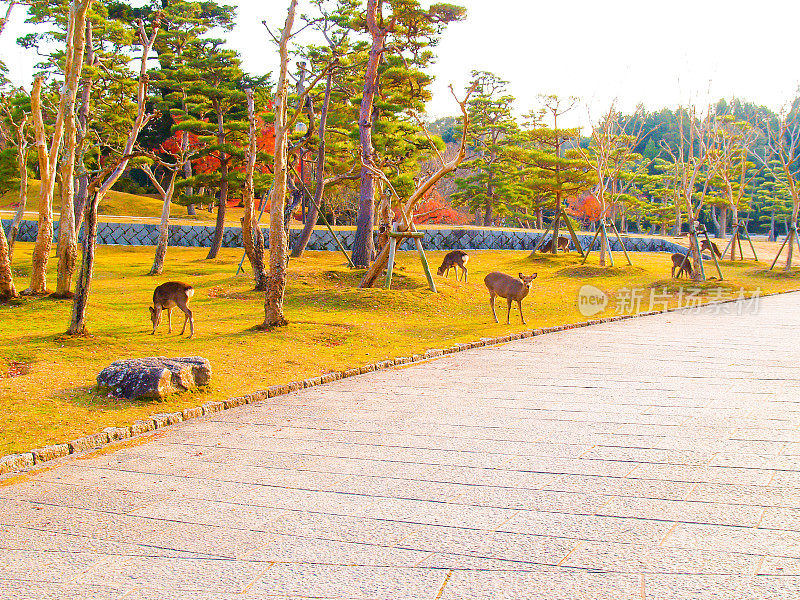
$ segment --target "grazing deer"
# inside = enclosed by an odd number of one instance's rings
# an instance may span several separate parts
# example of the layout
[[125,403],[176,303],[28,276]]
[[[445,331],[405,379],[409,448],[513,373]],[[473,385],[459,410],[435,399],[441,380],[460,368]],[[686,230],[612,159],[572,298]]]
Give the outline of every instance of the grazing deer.
[[712,251],[719,258],[723,258],[716,244],[712,241],[703,239],[705,240],[701,240],[701,251]]
[[153,307],[149,307],[151,314],[151,318],[153,325],[153,336],[161,320],[162,312],[165,308],[168,316],[168,332],[171,333],[171,309],[176,306],[185,313],[185,318],[183,328],[180,334],[181,336],[185,331],[187,320],[190,325],[190,339],[193,335],[194,331],[193,313],[188,307],[188,301],[194,295],[194,291],[193,287],[187,284],[179,282],[166,282],[155,288],[153,296]]
[[679,253],[672,253],[671,258],[673,264],[671,274],[672,272],[672,278],[676,278],[676,268],[677,270],[677,276],[679,279],[684,271],[690,279],[693,273],[690,256]]
[[467,272],[466,263],[468,262],[469,258],[468,254],[461,250],[454,250],[446,254],[442,264],[437,270],[437,275],[447,277],[451,268],[455,270],[456,278],[458,282],[458,268],[460,268],[462,272],[462,278],[465,283],[467,280]]
[[[561,236],[559,236],[557,243],[557,250],[563,250],[564,252],[568,252],[569,238]],[[553,238],[551,237],[544,245],[541,250],[544,253],[551,252],[552,248]]]
[[518,278],[499,272],[491,272],[486,276],[484,280],[490,294],[490,304],[494,318],[496,323],[499,323],[495,310],[494,302],[496,296],[507,299],[508,309],[507,320],[507,324],[510,324],[510,313],[512,301],[516,301],[519,307],[522,324],[526,324],[522,311],[521,302],[529,293],[532,281],[538,276],[537,272],[530,276],[525,276],[520,272]]

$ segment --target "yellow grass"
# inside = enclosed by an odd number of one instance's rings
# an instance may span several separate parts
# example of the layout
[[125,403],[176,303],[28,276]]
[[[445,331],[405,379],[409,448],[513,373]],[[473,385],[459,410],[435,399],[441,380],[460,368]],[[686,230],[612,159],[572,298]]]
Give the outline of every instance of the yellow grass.
[[[314,252],[290,263],[285,308],[290,326],[266,333],[253,328],[263,320],[263,295],[252,291],[249,276],[233,277],[242,251],[223,249],[218,260],[204,261],[205,249],[169,248],[165,276],[147,277],[154,249],[137,247],[99,247],[89,313],[90,338],[73,339],[62,336],[68,325],[71,301],[28,297],[0,307],[0,375],[11,365],[30,369],[29,373],[0,380],[0,455],[64,441],[161,412],[169,412],[324,373],[515,331],[586,320],[577,310],[578,288],[588,283],[610,294],[609,316],[626,288],[640,287],[645,295],[666,288],[675,305],[680,283],[670,279],[668,254],[633,254],[634,266],[600,269],[595,255],[581,268],[576,254],[530,258],[527,252],[471,251],[469,283],[436,277],[439,294],[428,292],[416,253],[400,253],[392,290],[355,288],[362,272],[348,270],[341,254]],[[201,355],[213,363],[213,383],[208,389],[158,402],[131,402],[105,397],[91,392],[98,371],[120,357],[173,356]],[[191,340],[178,336],[183,315],[175,312],[172,335],[167,335],[165,322],[152,337],[148,310],[154,286],[171,279],[191,283],[197,291],[191,303],[196,315],[196,337]],[[501,324],[493,323],[482,278],[493,269],[513,274],[538,272],[531,294],[522,304],[529,325],[521,325],[517,310],[512,311],[510,325],[505,325],[505,302],[497,302]],[[721,288],[725,295],[735,295],[741,287],[767,292],[800,289],[799,271],[765,273],[766,264],[749,261],[723,264],[726,280]],[[25,288],[29,274],[31,244],[19,244],[14,258],[18,289]],[[716,281],[701,285],[703,298],[716,298]],[[435,270],[444,253],[431,251],[429,258]]]

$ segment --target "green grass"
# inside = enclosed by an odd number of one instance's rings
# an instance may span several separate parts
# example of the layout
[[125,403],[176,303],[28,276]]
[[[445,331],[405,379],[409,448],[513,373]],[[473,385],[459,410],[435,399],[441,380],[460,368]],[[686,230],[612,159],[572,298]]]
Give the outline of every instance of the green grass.
[[[586,320],[576,309],[577,289],[588,283],[610,294],[609,316],[624,287],[663,288],[674,294],[689,283],[669,279],[670,265],[668,254],[633,254],[634,267],[599,268],[594,256],[582,267],[576,254],[530,258],[527,252],[497,251],[471,251],[469,283],[436,277],[439,294],[429,292],[416,253],[400,253],[392,290],[356,288],[362,272],[348,270],[340,254],[314,252],[290,263],[285,305],[289,326],[269,332],[254,329],[263,320],[263,294],[253,292],[250,277],[233,276],[242,251],[223,249],[218,260],[204,261],[205,249],[169,248],[165,276],[153,278],[146,275],[152,261],[153,248],[100,246],[89,310],[90,338],[65,338],[72,302],[47,298],[22,298],[0,308],[0,455],[63,441],[160,412],[173,411],[328,372],[520,330]],[[98,371],[119,358],[156,355],[208,357],[213,367],[212,385],[206,390],[157,402],[131,402],[105,397],[91,391]],[[166,334],[166,321],[152,337],[148,308],[155,285],[170,280],[186,281],[197,289],[190,306],[195,310],[196,334],[192,341],[178,335],[183,315],[176,311],[173,335]],[[505,301],[496,303],[501,324],[493,323],[483,278],[491,270],[539,275],[523,305],[528,325],[521,325],[518,312],[512,309],[511,325],[505,325]],[[736,295],[740,287],[768,292],[800,289],[797,273],[766,272],[764,263],[746,262],[724,263],[724,293]],[[14,272],[18,289],[25,288],[30,270],[31,244],[17,244]],[[701,296],[715,298],[717,281],[701,285]],[[30,371],[14,377],[4,377],[9,367]],[[437,267],[444,252],[430,252],[429,261]],[[53,286],[56,262],[50,263]]]

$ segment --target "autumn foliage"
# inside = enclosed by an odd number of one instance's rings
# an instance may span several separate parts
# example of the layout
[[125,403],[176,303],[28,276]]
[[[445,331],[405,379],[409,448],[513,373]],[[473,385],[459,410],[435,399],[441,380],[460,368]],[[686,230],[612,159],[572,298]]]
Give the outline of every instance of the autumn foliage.
[[566,200],[567,204],[566,212],[574,218],[582,221],[587,220],[591,222],[595,222],[599,220],[601,215],[602,209],[598,200],[593,194],[587,192],[576,197],[571,197]]
[[[431,189],[425,196],[423,203],[416,209],[413,219],[414,225],[431,224],[442,224],[463,225],[468,223],[472,220],[470,216],[456,211],[436,189]],[[399,221],[401,217],[399,209],[395,208],[394,213],[395,219]]]

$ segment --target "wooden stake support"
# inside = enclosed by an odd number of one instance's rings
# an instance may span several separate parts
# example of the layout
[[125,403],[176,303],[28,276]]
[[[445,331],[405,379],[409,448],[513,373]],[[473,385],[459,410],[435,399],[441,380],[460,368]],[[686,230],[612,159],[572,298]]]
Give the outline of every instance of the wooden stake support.
[[[545,241],[548,232],[552,226],[554,233],[558,228],[559,223],[563,220],[567,227],[576,250],[582,257],[586,256],[570,220],[562,207],[560,207],[550,225],[545,230],[542,236],[536,244],[532,252],[533,253],[537,252],[541,246]],[[557,252],[557,240],[553,238],[553,243]]]
[[[614,267],[614,262],[613,255],[611,250],[607,227],[605,220],[601,220],[593,238],[587,249],[581,264],[585,264],[601,231],[605,232],[606,248],[609,256],[610,266]],[[619,242],[626,259],[629,266],[631,266],[632,262],[620,234],[612,219],[609,224],[613,231],[616,238]]]
[[437,293],[437,291],[424,250],[421,240],[424,236],[424,232],[410,231],[401,232],[397,230],[397,223],[387,234],[389,237],[389,255],[386,270],[386,275],[385,288],[390,290],[397,247],[405,238],[413,239],[420,257],[421,263],[430,288],[432,292]]
[[791,247],[792,242],[796,242],[798,247],[798,251],[800,251],[800,238],[797,234],[797,229],[796,225],[790,229],[788,234],[784,240],[770,267],[770,271],[774,268],[784,248],[788,242]]
[[749,234],[744,223],[740,220],[734,227],[733,234],[729,242],[722,253],[723,259],[729,248],[731,251],[731,260],[736,260],[735,256],[736,252],[736,247],[738,244],[740,260],[744,260],[741,239],[743,236],[748,241],[752,251],[755,260],[758,261],[757,254]]

